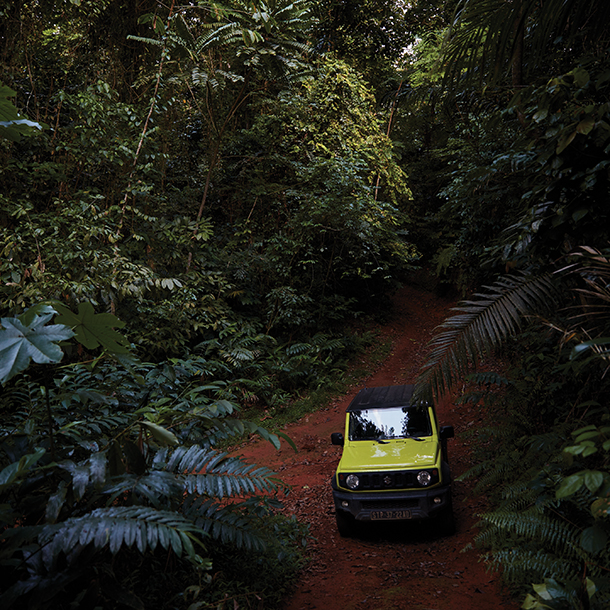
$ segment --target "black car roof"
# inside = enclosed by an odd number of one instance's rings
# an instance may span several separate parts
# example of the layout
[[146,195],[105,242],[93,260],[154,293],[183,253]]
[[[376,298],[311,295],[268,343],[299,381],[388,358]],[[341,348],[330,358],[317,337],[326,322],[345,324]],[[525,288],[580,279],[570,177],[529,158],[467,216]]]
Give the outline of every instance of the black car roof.
[[405,406],[410,405],[414,390],[414,385],[395,385],[393,386],[387,386],[367,388],[362,389],[351,402],[347,409],[348,412],[357,411],[373,408],[379,408],[401,406]]

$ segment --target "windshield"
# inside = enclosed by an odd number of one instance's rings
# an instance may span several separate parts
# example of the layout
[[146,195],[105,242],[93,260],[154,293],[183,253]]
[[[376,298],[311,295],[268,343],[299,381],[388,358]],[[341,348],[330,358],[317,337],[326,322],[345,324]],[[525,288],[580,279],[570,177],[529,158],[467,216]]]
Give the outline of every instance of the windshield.
[[392,439],[427,436],[431,436],[431,427],[428,409],[417,406],[409,406],[405,407],[377,408],[350,412],[349,419],[349,440],[367,440]]

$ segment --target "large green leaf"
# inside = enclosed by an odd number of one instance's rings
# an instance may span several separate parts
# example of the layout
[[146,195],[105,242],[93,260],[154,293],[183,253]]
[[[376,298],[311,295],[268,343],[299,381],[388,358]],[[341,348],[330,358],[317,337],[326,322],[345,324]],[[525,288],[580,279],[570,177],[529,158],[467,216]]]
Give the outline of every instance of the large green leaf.
[[57,343],[69,339],[74,336],[74,332],[67,326],[61,324],[45,325],[52,318],[55,312],[51,311],[41,316],[35,315],[30,324],[24,324],[19,318],[1,318],[2,327],[0,331],[0,383],[4,383],[27,368],[32,360],[40,364],[56,363],[62,360],[63,352]]
[[16,95],[14,91],[5,86],[0,86],[0,138],[5,138],[14,141],[19,141],[22,135],[25,135],[32,128],[42,129],[42,125],[38,123],[24,118],[19,115],[14,105],[7,99]]
[[603,528],[596,524],[595,524],[587,528],[581,533],[580,543],[583,549],[589,553],[596,554],[600,552],[605,548],[608,541],[607,535]]
[[39,448],[33,453],[22,456],[20,460],[11,464],[0,471],[0,492],[10,485],[21,475],[28,472],[30,468],[38,462],[45,452],[44,448]]
[[100,346],[112,353],[124,354],[129,352],[127,339],[113,328],[123,328],[125,324],[113,315],[108,313],[96,314],[92,305],[88,302],[79,303],[77,315],[60,303],[53,303],[60,314],[55,321],[71,327],[75,333],[77,341],[89,349],[94,349]]
[[139,422],[140,425],[146,427],[155,440],[162,446],[167,446],[180,444],[177,437],[169,430],[155,423],[146,420]]

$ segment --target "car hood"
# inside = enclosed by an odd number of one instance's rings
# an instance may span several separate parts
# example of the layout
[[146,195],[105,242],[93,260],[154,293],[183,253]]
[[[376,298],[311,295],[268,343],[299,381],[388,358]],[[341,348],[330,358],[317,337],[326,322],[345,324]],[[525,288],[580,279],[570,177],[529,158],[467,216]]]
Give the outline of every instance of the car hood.
[[397,439],[381,443],[374,441],[353,441],[345,443],[339,469],[343,472],[361,472],[375,470],[402,470],[414,468],[429,468],[437,465],[439,453],[439,442],[433,439],[418,441],[411,439]]

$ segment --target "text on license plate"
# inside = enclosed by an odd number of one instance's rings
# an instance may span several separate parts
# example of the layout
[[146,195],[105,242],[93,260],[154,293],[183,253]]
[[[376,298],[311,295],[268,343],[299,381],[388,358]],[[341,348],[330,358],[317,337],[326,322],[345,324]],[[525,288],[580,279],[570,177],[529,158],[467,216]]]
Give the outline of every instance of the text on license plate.
[[411,517],[411,512],[408,510],[378,510],[371,512],[371,520],[387,520],[410,519]]

